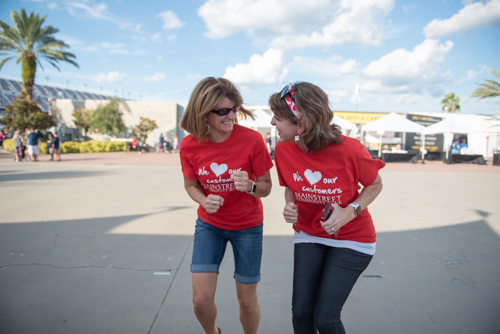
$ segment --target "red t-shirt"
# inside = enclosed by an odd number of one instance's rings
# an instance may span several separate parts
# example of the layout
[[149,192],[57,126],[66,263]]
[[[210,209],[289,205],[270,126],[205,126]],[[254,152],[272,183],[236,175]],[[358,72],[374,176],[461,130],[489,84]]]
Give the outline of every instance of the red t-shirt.
[[[330,144],[319,152],[308,154],[292,142],[283,143],[278,142],[275,149],[275,161],[281,186],[289,187],[294,195],[298,209],[298,222],[294,228],[300,233],[300,229],[311,235],[320,237],[331,238],[320,225],[320,219],[326,203],[336,203],[342,207],[346,207],[359,196],[360,184],[367,186],[374,182],[380,169],[384,167],[385,163],[378,159],[372,159],[369,153],[357,139],[342,136],[343,142],[339,144]],[[368,243],[376,242],[376,235],[372,219],[366,207],[360,215],[356,217],[340,229],[337,239]]]
[[198,209],[198,216],[204,221],[214,226],[227,230],[239,230],[254,227],[263,222],[263,210],[261,200],[245,192],[237,191],[229,176],[238,170],[247,171],[250,179],[255,181],[257,177],[263,176],[273,165],[261,136],[258,132],[235,124],[229,138],[222,143],[200,142],[190,134],[181,141],[180,156],[182,171],[187,179],[198,179],[206,195],[215,194],[224,198],[224,205],[215,213],[209,215],[201,205]]

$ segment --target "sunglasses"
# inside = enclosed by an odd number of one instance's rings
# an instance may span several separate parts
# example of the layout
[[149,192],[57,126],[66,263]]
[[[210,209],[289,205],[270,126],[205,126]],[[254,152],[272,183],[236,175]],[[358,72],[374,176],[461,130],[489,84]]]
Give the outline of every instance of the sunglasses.
[[227,108],[216,110],[211,110],[211,112],[215,113],[220,116],[225,116],[232,112],[236,114],[238,112],[239,108],[240,107],[234,107],[232,108]]
[[282,98],[288,94],[291,98],[294,102],[295,100],[294,95],[295,95],[293,91],[292,92],[293,86],[294,85],[286,85],[281,92],[280,98]]

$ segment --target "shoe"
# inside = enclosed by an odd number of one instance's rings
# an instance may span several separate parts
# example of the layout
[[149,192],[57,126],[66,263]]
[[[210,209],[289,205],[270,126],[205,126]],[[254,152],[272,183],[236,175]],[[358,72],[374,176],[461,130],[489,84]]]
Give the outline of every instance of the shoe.
[[217,326],[218,332],[220,334],[222,334],[222,332],[220,328],[218,327]]

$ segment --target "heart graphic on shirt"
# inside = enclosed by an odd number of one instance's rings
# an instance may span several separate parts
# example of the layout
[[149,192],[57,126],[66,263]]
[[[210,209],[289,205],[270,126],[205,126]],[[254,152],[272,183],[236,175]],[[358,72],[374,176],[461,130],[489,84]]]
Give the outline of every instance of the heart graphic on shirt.
[[309,169],[307,169],[304,173],[305,176],[311,185],[313,185],[321,180],[322,176],[321,172],[318,171],[314,172],[313,172]]
[[228,170],[228,168],[227,164],[220,164],[220,165],[214,162],[210,166],[211,170],[214,172],[217,177],[221,175]]

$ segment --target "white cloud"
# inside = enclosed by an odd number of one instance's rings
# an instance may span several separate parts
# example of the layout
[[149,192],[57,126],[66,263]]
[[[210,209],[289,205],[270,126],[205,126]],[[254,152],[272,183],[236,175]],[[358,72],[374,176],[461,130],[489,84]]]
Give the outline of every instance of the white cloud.
[[336,103],[343,99],[348,94],[346,91],[340,90],[329,90],[331,91],[326,91],[326,92],[329,97],[329,101],[332,103]]
[[162,61],[165,59],[161,56],[159,56],[158,55],[157,60]]
[[121,82],[125,81],[128,77],[128,75],[124,73],[122,73],[118,71],[113,71],[115,72],[109,72],[106,74],[102,73],[97,75],[95,75],[91,78],[96,82],[99,83],[103,82],[114,83]]
[[311,74],[312,73],[319,75],[331,77],[338,77],[355,72],[356,60],[352,59],[348,60],[341,59],[343,58],[339,56],[333,56],[327,59],[317,58],[303,57],[297,56],[289,66],[289,67],[294,69],[294,72],[305,73]]
[[283,60],[283,52],[279,50],[269,49],[262,55],[253,55],[247,64],[240,63],[235,65],[234,67],[230,66],[226,68],[225,72],[223,77],[232,81],[236,84],[246,85],[250,86],[262,84],[272,84],[283,80],[288,73],[288,68],[282,68]]
[[192,81],[196,80],[197,81],[201,78],[201,74],[197,73],[195,74],[189,73],[186,78],[188,79],[186,80]]
[[412,93],[409,93],[405,94],[401,94],[398,99],[398,103],[403,104],[416,104],[422,97],[423,96],[416,94]]
[[55,9],[59,9],[59,7],[57,3],[48,3],[47,6],[49,9],[53,10]]
[[156,73],[150,77],[145,76],[144,79],[144,81],[149,82],[156,82],[163,81],[166,77],[166,75],[162,73],[156,72],[158,73]]
[[332,17],[327,24],[309,34],[302,34],[300,33],[279,37],[273,40],[270,45],[273,47],[286,50],[311,46],[318,46],[323,47],[332,45],[347,44],[370,45],[374,46],[382,43],[384,36],[385,17],[391,12],[394,7],[394,0],[365,0],[353,2],[345,0],[341,2],[340,6],[336,8],[331,8]]
[[182,26],[186,24],[180,20],[177,15],[177,14],[171,11],[166,11],[161,13],[156,17],[160,17],[163,21],[164,22],[163,26],[163,29],[178,29],[182,27]]
[[439,37],[462,32],[467,32],[477,28],[491,27],[500,25],[500,0],[491,0],[486,3],[478,2],[468,4],[456,14],[448,19],[433,19],[423,30],[424,35],[428,38]]
[[80,15],[83,11],[84,15],[86,15],[96,19],[102,19],[110,21],[118,24],[118,20],[111,14],[107,12],[107,5],[104,3],[95,3],[88,5],[86,1],[74,1],[72,2],[66,2],[67,7],[70,14],[75,15]]
[[467,76],[466,77],[461,79],[457,81],[459,84],[472,79],[476,78],[477,74],[478,74],[477,72],[472,70],[468,70],[467,72]]
[[157,34],[153,34],[151,37],[151,40],[158,43],[162,41],[162,38],[160,33],[155,33]]
[[409,5],[403,6],[403,11],[406,13],[408,13],[416,8],[417,8],[417,4],[413,4]]
[[362,71],[363,75],[372,80],[362,85],[362,90],[383,93],[421,91],[430,89],[434,89],[443,83],[448,77],[449,73],[438,73],[437,70],[444,62],[445,56],[450,52],[453,47],[453,43],[448,41],[440,45],[438,40],[428,39],[421,44],[414,47],[413,51],[408,51],[404,49],[398,49],[384,56],[378,60],[372,62]]
[[[279,0],[208,0],[198,11],[198,15],[205,21],[207,29],[205,36],[216,39],[223,38],[244,31],[256,36],[280,36],[271,43],[271,47],[283,49],[298,48],[314,45],[321,46],[346,43],[376,45],[380,44],[383,37],[384,19],[394,7],[394,0],[360,0],[355,2],[346,0],[290,0],[285,3]],[[310,35],[304,33],[304,31],[313,31]]]
[[[198,14],[205,22],[208,30],[205,34],[208,38],[220,39],[237,33],[243,30],[247,30],[258,35],[276,34],[289,33],[317,25],[319,20],[321,22],[326,22],[326,15],[329,5],[333,1],[327,0],[310,0],[306,2],[299,0],[289,0],[285,5],[282,1],[276,0],[208,0],[205,4],[198,9]],[[341,0],[336,0],[333,2],[338,2]]]

